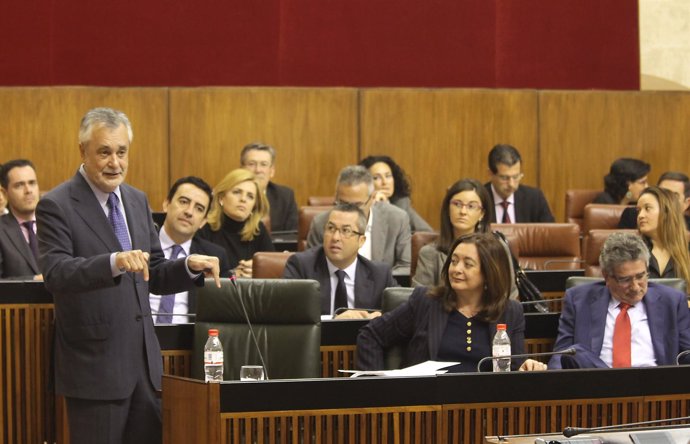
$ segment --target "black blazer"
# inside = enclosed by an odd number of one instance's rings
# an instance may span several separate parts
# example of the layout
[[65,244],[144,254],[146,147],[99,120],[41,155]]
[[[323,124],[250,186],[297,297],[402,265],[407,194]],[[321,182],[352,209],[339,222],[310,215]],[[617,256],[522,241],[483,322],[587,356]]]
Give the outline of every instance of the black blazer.
[[[190,254],[199,254],[217,257],[219,259],[220,271],[220,277],[230,277],[230,270],[229,261],[226,253],[224,249],[204,239],[193,237],[190,249]],[[196,288],[188,290],[188,308],[191,312],[196,313]]]
[[17,221],[13,215],[11,213],[0,216],[0,278],[5,279],[33,279],[35,275],[40,274],[40,270],[31,250]]
[[[416,287],[409,300],[392,311],[372,320],[365,326],[361,328],[357,340],[357,370],[382,370],[384,366],[384,349],[403,343],[407,344],[402,363],[403,367],[409,366],[429,360],[435,360],[448,319],[449,313],[444,310],[440,301],[427,296],[428,287]],[[506,323],[510,338],[512,354],[524,354],[524,340],[525,320],[522,307],[518,301],[508,300],[505,311],[498,322],[490,324],[490,339],[495,335],[497,323]],[[515,369],[521,365],[521,361],[512,360],[511,366]]]
[[[515,223],[546,223],[555,221],[545,197],[543,193],[540,189],[524,185],[520,185],[514,194],[515,216]],[[494,196],[491,187],[491,182],[484,184],[488,192],[492,204],[495,208]],[[495,210],[492,222],[497,223]]]
[[270,211],[271,231],[296,231],[298,228],[298,210],[293,190],[288,187],[269,182],[266,190],[266,194],[270,207]]
[[[355,278],[355,308],[380,309],[382,293],[385,288],[398,286],[392,275],[391,268],[388,264],[370,261],[358,254]],[[287,261],[283,277],[289,279],[311,279],[316,280],[320,283],[321,299],[321,314],[331,314],[331,290],[330,277],[323,247],[316,247],[309,250],[292,255]]]

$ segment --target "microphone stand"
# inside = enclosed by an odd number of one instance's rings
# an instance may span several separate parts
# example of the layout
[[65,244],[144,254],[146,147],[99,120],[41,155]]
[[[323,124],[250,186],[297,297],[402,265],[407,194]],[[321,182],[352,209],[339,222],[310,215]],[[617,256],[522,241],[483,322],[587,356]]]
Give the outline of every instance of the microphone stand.
[[516,359],[536,357],[542,357],[558,355],[575,355],[577,351],[573,348],[569,348],[561,351],[546,352],[536,353],[529,353],[512,355],[498,356],[488,356],[481,359],[477,364],[477,372],[481,372],[481,365],[485,362],[490,360],[505,359]]
[[260,359],[262,366],[264,370],[265,380],[269,380],[269,377],[266,365],[262,354],[249,317],[243,300],[242,295],[236,282],[236,277],[232,270],[229,278],[237,292],[241,307],[254,344]]

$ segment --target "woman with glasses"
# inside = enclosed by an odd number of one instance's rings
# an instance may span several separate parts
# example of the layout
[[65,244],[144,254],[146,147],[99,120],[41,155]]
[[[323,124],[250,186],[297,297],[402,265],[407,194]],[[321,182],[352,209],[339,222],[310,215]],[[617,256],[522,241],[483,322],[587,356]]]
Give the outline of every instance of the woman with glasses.
[[[357,341],[357,368],[361,370],[379,370],[384,368],[384,351],[396,345],[406,344],[404,357],[400,366],[405,367],[429,360],[459,362],[448,370],[454,372],[475,372],[480,359],[491,355],[491,346],[498,324],[506,324],[511,343],[511,354],[524,354],[524,335],[525,321],[522,306],[517,302],[508,298],[511,284],[509,271],[510,261],[502,243],[490,233],[472,233],[458,238],[450,245],[449,254],[443,266],[441,284],[432,288],[417,287],[407,301],[395,309],[373,320],[360,330]],[[531,360],[524,361],[514,360],[510,363],[514,370],[545,370],[547,365]],[[486,360],[486,369],[491,369],[491,363]]]
[[648,185],[648,181],[647,177],[651,169],[651,165],[638,159],[628,158],[620,158],[612,163],[609,174],[604,177],[604,191],[596,196],[593,203],[630,205],[635,204],[641,193]]
[[676,277],[685,279],[690,284],[690,257],[686,235],[686,228],[683,216],[683,211],[676,196],[671,191],[654,186],[644,189],[637,202],[638,215],[637,220],[638,228],[651,253],[649,265],[649,275],[653,278],[669,278]]
[[368,169],[374,179],[375,192],[373,197],[375,202],[388,202],[406,211],[409,215],[411,231],[423,231],[434,232],[433,228],[412,208],[410,199],[411,189],[407,176],[403,170],[390,156],[368,156],[360,162],[360,165]]
[[268,212],[268,201],[255,179],[254,173],[244,169],[236,169],[227,174],[216,186],[213,191],[213,200],[207,218],[207,225],[198,231],[198,236],[222,247],[226,250],[229,260],[230,267],[234,270],[237,277],[252,278],[252,262],[253,254],[258,251],[275,251],[269,233],[261,220]]
[[[454,240],[463,235],[474,233],[490,233],[490,222],[493,217],[493,208],[488,191],[481,183],[474,179],[461,179],[453,184],[447,191],[441,206],[440,217],[440,224],[441,228],[438,240],[434,243],[426,245],[420,249],[415,274],[412,279],[413,286],[425,286],[430,287],[439,285],[442,267],[446,260]],[[510,297],[517,300],[518,293],[515,285],[514,272],[511,261],[510,268],[511,286]]]

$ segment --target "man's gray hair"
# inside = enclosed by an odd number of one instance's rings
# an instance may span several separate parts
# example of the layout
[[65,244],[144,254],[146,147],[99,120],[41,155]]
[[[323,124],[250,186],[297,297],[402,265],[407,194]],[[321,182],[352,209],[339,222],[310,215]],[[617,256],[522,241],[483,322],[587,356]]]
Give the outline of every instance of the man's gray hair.
[[118,128],[122,125],[126,127],[130,144],[133,139],[133,133],[131,124],[127,116],[121,111],[110,108],[100,107],[89,110],[84,116],[81,121],[79,131],[79,144],[87,144],[91,138],[92,132],[95,126],[102,125],[110,129],[114,130]]
[[367,185],[369,194],[370,196],[374,191],[374,184],[373,177],[369,171],[365,167],[358,165],[345,166],[340,172],[336,184],[336,190],[340,185],[352,186],[364,183]]
[[349,203],[343,203],[337,205],[330,210],[326,219],[326,225],[333,211],[349,213],[356,213],[358,217],[357,218],[357,231],[362,234],[365,233],[368,221],[366,216],[362,210],[356,205]]
[[648,248],[640,236],[636,234],[630,233],[617,232],[610,235],[605,242],[603,246],[599,257],[599,261],[603,274],[610,276],[614,274],[616,267],[626,262],[642,260],[648,268],[650,253]]
[[240,157],[240,163],[243,167],[245,163],[246,156],[249,151],[255,150],[260,151],[264,151],[269,153],[271,157],[271,164],[273,165],[275,162],[276,154],[276,150],[271,146],[261,142],[253,142],[244,146],[241,152]]

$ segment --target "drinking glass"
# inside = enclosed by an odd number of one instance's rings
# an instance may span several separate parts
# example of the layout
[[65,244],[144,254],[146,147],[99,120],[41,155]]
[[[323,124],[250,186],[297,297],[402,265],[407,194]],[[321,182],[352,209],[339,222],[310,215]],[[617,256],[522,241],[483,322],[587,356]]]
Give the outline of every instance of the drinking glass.
[[264,368],[260,365],[242,365],[240,373],[240,381],[255,381],[264,380]]

